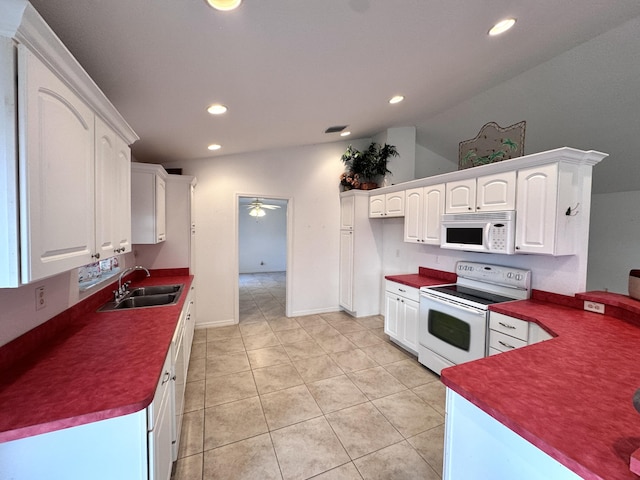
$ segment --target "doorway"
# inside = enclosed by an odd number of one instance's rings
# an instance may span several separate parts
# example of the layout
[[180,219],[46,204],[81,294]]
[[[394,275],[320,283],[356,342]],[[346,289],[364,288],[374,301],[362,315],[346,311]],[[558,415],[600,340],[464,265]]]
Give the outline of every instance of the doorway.
[[237,249],[238,255],[238,299],[236,319],[240,324],[268,320],[286,316],[288,312],[288,297],[289,235],[290,200],[285,198],[258,196],[238,195]]

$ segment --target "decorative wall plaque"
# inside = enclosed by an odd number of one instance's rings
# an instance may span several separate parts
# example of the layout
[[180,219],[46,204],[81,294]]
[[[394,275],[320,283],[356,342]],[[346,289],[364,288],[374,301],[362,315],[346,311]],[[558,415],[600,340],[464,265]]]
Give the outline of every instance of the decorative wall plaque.
[[505,128],[501,127],[496,123],[492,122],[486,123],[480,130],[478,134],[475,138],[463,141],[459,143],[459,170],[492,163],[504,160],[523,156],[524,152],[524,143],[526,120]]

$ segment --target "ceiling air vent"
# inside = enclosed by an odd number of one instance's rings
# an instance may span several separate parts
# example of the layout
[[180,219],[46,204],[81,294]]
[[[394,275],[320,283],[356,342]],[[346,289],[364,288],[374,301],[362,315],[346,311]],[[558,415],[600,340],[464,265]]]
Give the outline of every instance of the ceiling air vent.
[[332,126],[326,129],[325,132],[326,133],[336,133],[341,132],[347,128],[347,125],[339,125],[337,126]]

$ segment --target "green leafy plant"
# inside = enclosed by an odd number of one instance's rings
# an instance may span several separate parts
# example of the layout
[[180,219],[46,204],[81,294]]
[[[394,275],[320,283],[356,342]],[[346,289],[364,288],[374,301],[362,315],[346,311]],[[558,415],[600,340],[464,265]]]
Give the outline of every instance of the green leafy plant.
[[346,172],[341,177],[341,182],[346,176],[353,177],[357,176],[361,183],[367,181],[374,182],[380,177],[392,172],[390,172],[387,167],[388,159],[399,155],[395,146],[386,144],[382,145],[372,142],[366,150],[360,151],[349,145],[347,149],[341,158],[346,168]]

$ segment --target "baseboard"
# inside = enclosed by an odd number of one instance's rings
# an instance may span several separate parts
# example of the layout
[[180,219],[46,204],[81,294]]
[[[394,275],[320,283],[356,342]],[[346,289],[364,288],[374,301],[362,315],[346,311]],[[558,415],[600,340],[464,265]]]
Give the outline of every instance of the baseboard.
[[196,329],[203,329],[215,327],[220,327],[225,326],[236,325],[236,322],[232,319],[228,319],[226,320],[222,320],[196,323],[195,328]]
[[334,308],[326,308],[309,310],[305,310],[293,312],[290,316],[291,317],[299,317],[309,315],[314,315],[326,313],[333,313],[337,312],[341,310],[338,306]]

